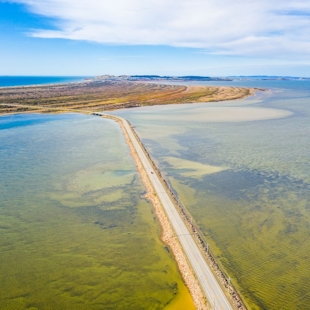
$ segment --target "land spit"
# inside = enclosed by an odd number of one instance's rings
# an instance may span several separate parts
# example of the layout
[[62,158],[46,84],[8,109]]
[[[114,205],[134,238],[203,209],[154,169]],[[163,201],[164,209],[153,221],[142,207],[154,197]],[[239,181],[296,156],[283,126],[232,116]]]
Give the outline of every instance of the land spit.
[[173,85],[158,84],[141,82],[115,81],[104,80],[106,81],[87,81],[80,83],[74,83],[66,84],[0,88],[0,114],[19,113],[55,113],[68,112],[105,111],[126,108],[155,105],[174,104],[201,102],[211,102],[240,99],[253,95],[256,89],[252,88],[211,86],[195,86]]

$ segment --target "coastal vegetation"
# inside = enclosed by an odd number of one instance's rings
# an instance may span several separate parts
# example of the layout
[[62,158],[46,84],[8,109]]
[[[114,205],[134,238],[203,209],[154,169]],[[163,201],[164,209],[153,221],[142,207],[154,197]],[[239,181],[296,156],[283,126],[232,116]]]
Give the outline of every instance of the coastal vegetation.
[[79,112],[110,110],[133,107],[155,105],[187,103],[198,102],[208,102],[239,99],[254,94],[254,89],[238,87],[195,86],[174,85],[139,82],[102,80],[96,81],[86,81],[79,83],[25,87],[0,88],[0,114],[27,112],[41,112],[43,113],[54,112],[52,113],[74,111]]

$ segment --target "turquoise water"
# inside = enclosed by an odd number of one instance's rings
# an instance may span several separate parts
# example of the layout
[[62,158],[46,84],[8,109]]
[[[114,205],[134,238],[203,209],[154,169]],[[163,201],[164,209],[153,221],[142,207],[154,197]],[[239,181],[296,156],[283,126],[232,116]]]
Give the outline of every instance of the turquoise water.
[[160,240],[160,227],[151,205],[143,198],[145,191],[121,131],[117,123],[97,117],[76,114],[54,115],[39,115],[0,116],[0,198],[0,309],[10,310],[29,309],[162,309],[168,306],[172,309],[193,309],[193,302],[182,280],[173,257],[167,247]]
[[[168,106],[149,107],[118,111],[116,113],[129,119],[141,137],[147,148],[194,219],[221,265],[229,275],[250,309],[310,309],[310,303],[310,164],[310,81],[256,81],[233,81],[225,85],[261,87],[270,89],[245,100],[228,102],[191,104]],[[210,82],[198,84],[209,85],[217,83]],[[269,115],[274,115],[273,119],[267,119]]]
[[0,87],[22,86],[38,85],[51,84],[58,84],[65,83],[78,82],[82,81],[87,77],[79,77],[71,76],[73,77],[57,76],[0,76]]
[[237,78],[231,81],[209,81],[176,82],[167,82],[168,84],[193,85],[228,86],[245,87],[249,87],[264,88],[271,89],[296,90],[310,90],[310,80],[270,80],[264,79],[266,80],[239,78]]

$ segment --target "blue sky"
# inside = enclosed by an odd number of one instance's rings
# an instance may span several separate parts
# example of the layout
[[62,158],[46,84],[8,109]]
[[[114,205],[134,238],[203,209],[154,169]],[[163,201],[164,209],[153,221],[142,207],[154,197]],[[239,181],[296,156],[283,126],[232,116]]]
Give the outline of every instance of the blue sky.
[[310,76],[310,0],[275,0],[271,1],[263,0],[223,0],[219,3],[215,0],[117,0],[113,2],[105,0],[0,0],[0,75],[87,75],[116,74],[202,75],[213,76],[238,75],[281,75]]

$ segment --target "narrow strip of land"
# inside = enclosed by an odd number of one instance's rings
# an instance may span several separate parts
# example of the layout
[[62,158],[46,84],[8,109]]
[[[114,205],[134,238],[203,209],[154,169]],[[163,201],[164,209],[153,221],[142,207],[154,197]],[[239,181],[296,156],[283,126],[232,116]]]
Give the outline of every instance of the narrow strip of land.
[[90,111],[103,111],[142,106],[201,102],[213,102],[217,101],[241,99],[250,96],[254,94],[255,89],[239,87],[205,86],[167,85],[141,82],[115,81],[104,80],[106,81],[86,81],[79,83],[52,85],[45,85],[26,87],[14,87],[0,88],[0,114],[19,113],[31,113],[35,112],[40,113],[61,113],[69,111],[77,112]]
[[[189,231],[175,207],[169,195],[165,189],[156,173],[155,174],[151,164],[144,152],[131,127],[125,119],[113,116],[112,118],[121,122],[122,126],[129,138],[136,152],[161,203],[168,217],[178,239],[189,262],[204,293],[213,309],[221,310],[228,310],[233,309],[228,299],[205,260],[198,247],[192,235]],[[110,116],[103,113],[97,113],[95,114],[111,118]]]

